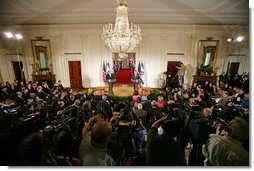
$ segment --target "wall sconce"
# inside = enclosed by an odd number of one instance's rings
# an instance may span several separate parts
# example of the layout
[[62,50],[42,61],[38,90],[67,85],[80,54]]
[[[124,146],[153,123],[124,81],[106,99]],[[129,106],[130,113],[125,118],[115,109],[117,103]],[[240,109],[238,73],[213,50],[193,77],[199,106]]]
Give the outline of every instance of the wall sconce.
[[229,42],[229,43],[233,41],[233,38],[229,37],[228,39],[227,37],[227,42]]
[[14,38],[15,39],[19,40],[23,38],[23,36],[21,34],[17,33],[16,33],[14,37],[13,33],[9,32],[6,32],[4,33],[8,39]]
[[245,38],[242,36],[238,36],[237,39],[238,42],[240,42]]
[[232,37],[228,37],[227,40],[228,44],[229,43],[233,42],[234,43],[235,42],[238,41],[236,42],[240,42],[245,38],[242,36],[238,36],[235,40],[235,41],[234,40]]

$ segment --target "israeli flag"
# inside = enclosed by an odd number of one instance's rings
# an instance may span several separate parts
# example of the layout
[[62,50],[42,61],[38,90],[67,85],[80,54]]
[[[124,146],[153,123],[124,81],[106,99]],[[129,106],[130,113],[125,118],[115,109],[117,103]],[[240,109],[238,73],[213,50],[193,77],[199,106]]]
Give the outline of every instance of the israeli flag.
[[144,64],[145,63],[141,62],[141,69],[139,74],[140,76],[140,82],[143,87],[145,86],[145,77],[144,73],[145,69],[144,68]]
[[111,73],[110,72],[110,66],[109,62],[107,62],[106,73],[107,74]]

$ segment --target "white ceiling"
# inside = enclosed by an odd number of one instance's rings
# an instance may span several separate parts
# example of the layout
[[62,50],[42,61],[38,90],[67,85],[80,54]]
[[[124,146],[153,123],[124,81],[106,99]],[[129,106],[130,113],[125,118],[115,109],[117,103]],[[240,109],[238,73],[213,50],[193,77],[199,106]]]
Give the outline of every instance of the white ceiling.
[[[204,25],[208,24],[223,25],[249,25],[249,0],[128,0],[129,14],[129,21],[133,22],[136,24],[191,24]],[[56,24],[104,24],[110,22],[114,22],[115,18],[115,9],[117,5],[116,0],[0,0],[0,25],[21,25]]]

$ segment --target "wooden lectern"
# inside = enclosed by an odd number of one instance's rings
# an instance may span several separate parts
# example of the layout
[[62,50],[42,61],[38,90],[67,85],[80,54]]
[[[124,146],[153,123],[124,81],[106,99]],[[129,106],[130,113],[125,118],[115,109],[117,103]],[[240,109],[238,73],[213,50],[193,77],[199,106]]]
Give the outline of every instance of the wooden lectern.
[[117,79],[107,79],[107,80],[109,86],[109,90],[108,94],[110,95],[114,95],[113,90],[113,85],[116,80]]
[[134,91],[138,91],[138,87],[140,80],[138,79],[131,79],[132,83],[133,81]]

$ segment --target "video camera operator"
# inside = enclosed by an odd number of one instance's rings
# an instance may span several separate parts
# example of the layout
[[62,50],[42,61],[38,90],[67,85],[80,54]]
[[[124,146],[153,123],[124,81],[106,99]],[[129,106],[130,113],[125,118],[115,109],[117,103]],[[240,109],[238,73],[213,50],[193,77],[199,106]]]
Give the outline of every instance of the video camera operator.
[[[148,132],[147,139],[147,150],[146,161],[147,165],[154,166],[178,166],[182,165],[184,159],[180,145],[177,140],[174,139],[179,135],[181,129],[180,125],[178,121],[172,120],[168,120],[169,116],[165,116],[160,119],[155,121],[152,125]],[[158,129],[161,125],[163,130],[161,136],[158,132]]]
[[[43,132],[44,139],[47,143],[49,147],[49,148],[58,158],[61,162],[58,163],[58,165],[78,165],[78,160],[77,162],[79,145],[81,140],[81,136],[78,133],[77,129],[78,125],[77,124],[76,117],[71,115],[65,114],[64,113],[61,117],[56,119],[52,121],[44,128],[42,132]],[[81,135],[81,130],[80,133]]]
[[114,160],[112,158],[108,152],[108,144],[110,137],[112,133],[112,127],[108,122],[100,120],[97,120],[97,121],[91,129],[91,130],[88,134],[84,136],[80,144],[79,153],[79,157],[82,165],[85,166],[114,166],[115,164]]
[[0,157],[1,165],[19,165],[17,157],[17,149],[19,144],[25,137],[29,136],[32,132],[41,130],[44,126],[41,121],[39,116],[37,117],[33,114],[23,113],[26,111],[20,110],[17,108],[11,108],[11,110],[9,109],[5,111],[7,112],[4,116],[0,117],[0,144],[1,150],[0,148],[1,153]]
[[44,142],[43,135],[39,132],[35,132],[30,135],[22,140],[18,147],[18,160],[17,165],[26,166],[57,166],[57,162],[55,157],[50,151],[47,146],[45,140]]
[[113,128],[113,132],[109,145],[110,152],[112,156],[116,161],[117,165],[132,165],[132,164],[134,160],[137,155],[137,151],[135,143],[133,136],[134,136],[136,124],[136,120],[133,117],[131,112],[129,108],[125,108],[120,110],[119,116],[113,116],[112,120],[111,121]]
[[206,143],[208,139],[210,134],[223,135],[224,135],[227,128],[228,123],[235,117],[239,117],[244,118],[243,115],[240,110],[237,109],[231,106],[216,105],[209,108],[204,108],[203,110],[196,112],[198,111],[192,111],[190,117],[188,118],[187,127],[190,142],[194,145],[189,156],[189,161],[188,165],[197,166],[204,165],[205,156],[203,155],[202,150],[202,146]]
[[238,117],[236,117],[228,123],[226,131],[226,135],[220,135],[212,134],[210,135],[208,140],[203,149],[203,153],[205,157],[204,164],[204,165],[209,166],[249,166],[249,152],[243,147],[243,143],[249,140],[249,126],[246,121]]

